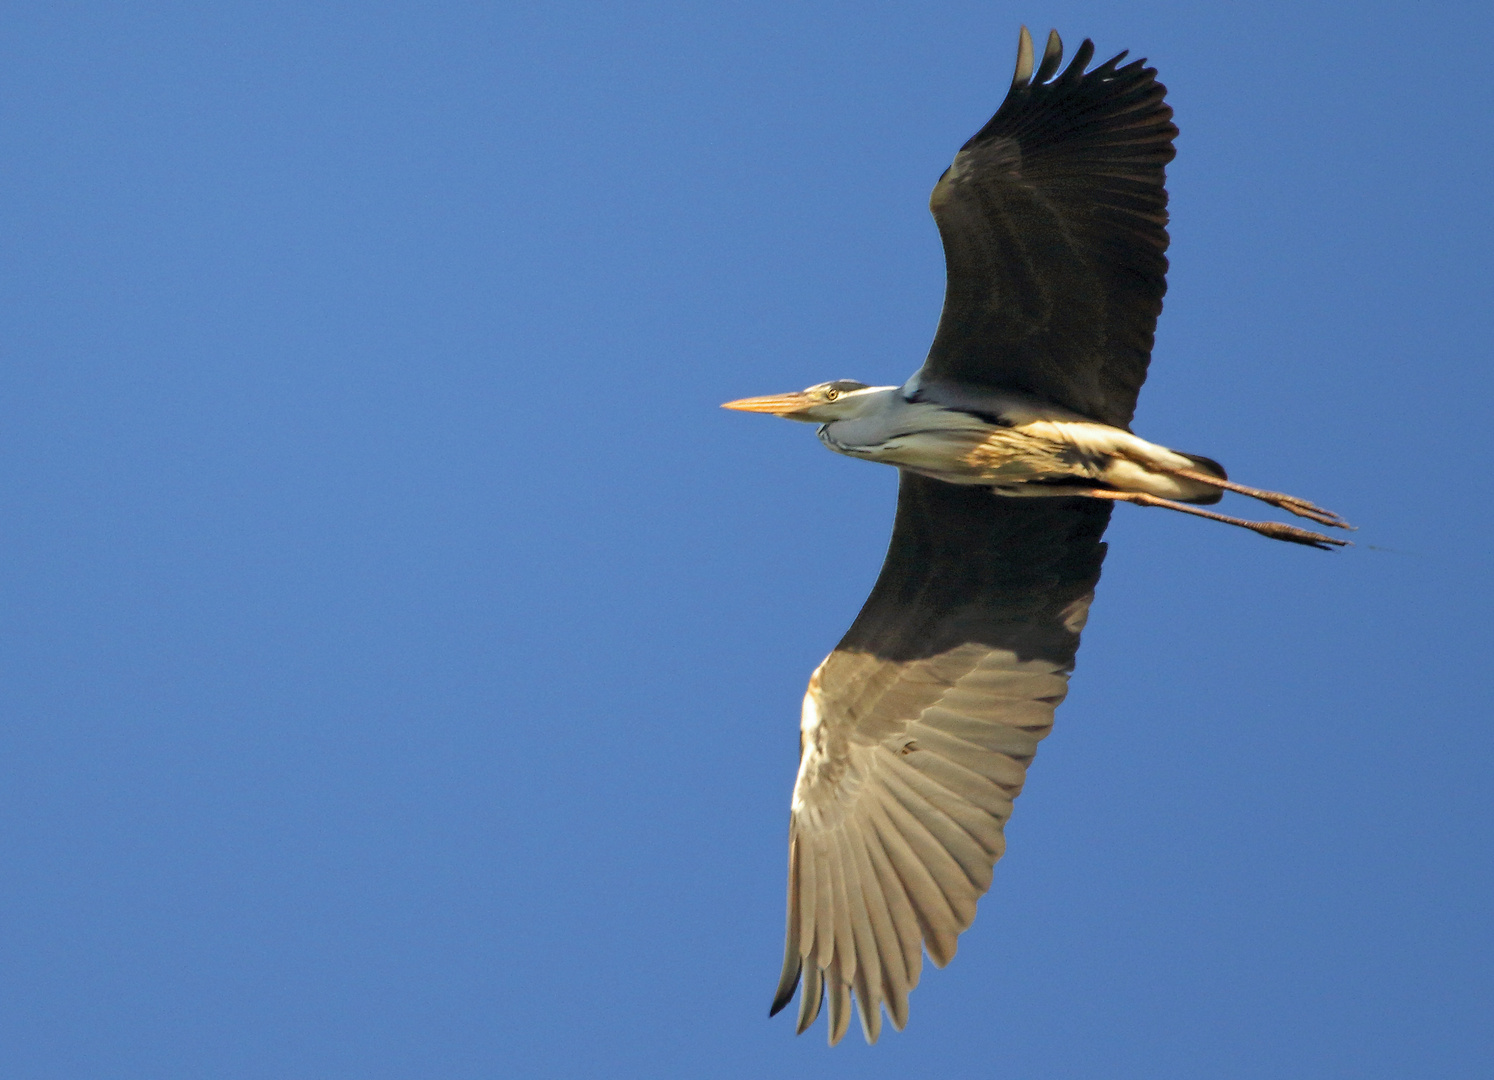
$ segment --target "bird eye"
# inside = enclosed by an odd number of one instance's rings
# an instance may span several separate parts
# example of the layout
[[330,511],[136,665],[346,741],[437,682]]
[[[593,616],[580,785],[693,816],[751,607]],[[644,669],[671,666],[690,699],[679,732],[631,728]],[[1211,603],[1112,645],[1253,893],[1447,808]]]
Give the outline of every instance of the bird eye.
[[826,392],[826,401],[835,401],[840,396],[841,392],[837,389],[831,389]]

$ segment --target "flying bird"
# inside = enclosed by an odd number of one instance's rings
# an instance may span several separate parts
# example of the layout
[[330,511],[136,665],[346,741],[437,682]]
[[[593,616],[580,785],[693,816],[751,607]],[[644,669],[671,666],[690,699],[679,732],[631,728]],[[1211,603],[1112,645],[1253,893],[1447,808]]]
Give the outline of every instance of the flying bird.
[[1341,517],[1301,498],[1233,483],[1216,461],[1144,441],[1129,430],[1166,289],[1166,171],[1177,130],[1154,69],[1120,55],[1087,71],[1095,46],[1087,39],[1061,73],[1062,42],[1052,31],[1039,62],[1024,26],[1011,90],[992,119],[963,146],[933,189],[930,203],[947,259],[946,295],[935,338],[923,366],[900,388],[837,379],[798,392],[731,401],[723,407],[818,424],[819,439],[834,452],[898,467],[899,495],[889,552],[871,594],[843,640],[811,676],[802,711],[800,764],[792,796],[785,961],[770,1016],[785,1008],[799,988],[798,1032],[808,1029],[828,1000],[829,1042],[844,1037],[854,1002],[868,1043],[878,1040],[883,1011],[901,1031],[925,953],[940,968],[950,961],[1004,850],[1003,829],[1037,748],[1063,698],[1106,548],[1100,540],[1115,502],[1170,508],[1323,550],[1347,542],[1293,525],[1237,518],[1201,508],[1234,491],[1328,527],[1350,528]]

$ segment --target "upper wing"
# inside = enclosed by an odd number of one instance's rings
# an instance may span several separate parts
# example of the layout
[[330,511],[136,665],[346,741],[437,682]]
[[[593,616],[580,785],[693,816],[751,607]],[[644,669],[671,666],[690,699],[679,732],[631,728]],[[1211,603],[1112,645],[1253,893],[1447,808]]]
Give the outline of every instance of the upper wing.
[[1063,52],[1054,32],[1034,76],[1031,39],[1023,28],[1013,87],[994,117],[962,148],[933,191],[930,204],[943,241],[947,273],[946,298],[935,339],[920,375],[922,383],[945,381],[1027,392],[1111,425],[1127,427],[1146,373],[1165,288],[1167,233],[1165,166],[1174,156],[1175,126],[1155,71],[1139,60],[1118,68],[1125,52],[1086,73],[1095,46],[1086,39],[1065,71],[1055,77]]
[[951,485],[903,472],[891,547],[873,592],[845,638],[814,673],[805,699],[800,769],[792,801],[786,961],[772,1012],[788,1003],[803,972],[799,1031],[812,1024],[828,991],[831,1043],[839,1041],[848,1024],[853,990],[868,1041],[880,1033],[880,1003],[900,1030],[907,1020],[907,994],[918,982],[923,948],[939,967],[948,962],[1004,847],[1002,830],[1036,748],[1063,696],[1105,550],[1100,538],[1109,519],[1110,504],[1083,498],[1002,499],[981,488]]

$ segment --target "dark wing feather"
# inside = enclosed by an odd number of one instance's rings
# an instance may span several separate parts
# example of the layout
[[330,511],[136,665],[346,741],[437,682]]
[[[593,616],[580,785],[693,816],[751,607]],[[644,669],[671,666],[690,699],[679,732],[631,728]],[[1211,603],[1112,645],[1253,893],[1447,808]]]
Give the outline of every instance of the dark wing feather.
[[1004,844],[1003,828],[1038,743],[1051,727],[1054,708],[1063,696],[1102,561],[1110,504],[1084,498],[1002,499],[981,488],[950,485],[904,472],[890,550],[872,594],[843,640],[813,675],[806,701],[803,752],[793,800],[785,964],[772,1012],[785,1007],[804,974],[799,1031],[814,1022],[823,993],[829,1000],[832,1043],[844,1032],[853,991],[867,1040],[876,1040],[882,1005],[898,1029],[907,1021],[907,995],[918,982],[924,948],[940,967],[953,958],[957,935],[969,926]]
[[1024,27],[1016,77],[1006,99],[991,120],[963,147],[932,193],[931,205],[946,251],[947,289],[938,331],[920,376],[921,383],[957,383],[1032,394],[1096,420],[1127,427],[1146,373],[1165,288],[1167,233],[1165,166],[1174,156],[1172,114],[1154,70],[1141,61],[1119,66],[1124,53],[1085,73],[1095,47],[1086,39],[1066,69],[1055,77],[1063,47],[1054,33],[1034,76],[1030,40]]

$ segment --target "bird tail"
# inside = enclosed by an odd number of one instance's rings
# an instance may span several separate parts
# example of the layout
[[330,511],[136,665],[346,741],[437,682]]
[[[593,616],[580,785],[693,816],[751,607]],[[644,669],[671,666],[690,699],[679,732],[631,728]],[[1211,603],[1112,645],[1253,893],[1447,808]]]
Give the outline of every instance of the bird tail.
[[[1216,477],[1222,480],[1229,479],[1225,470],[1218,462],[1206,457],[1178,452],[1191,462],[1197,471]],[[1222,499],[1223,489],[1194,484],[1195,487],[1200,489],[1198,494],[1180,500],[1191,504],[1208,505],[1216,504]]]

